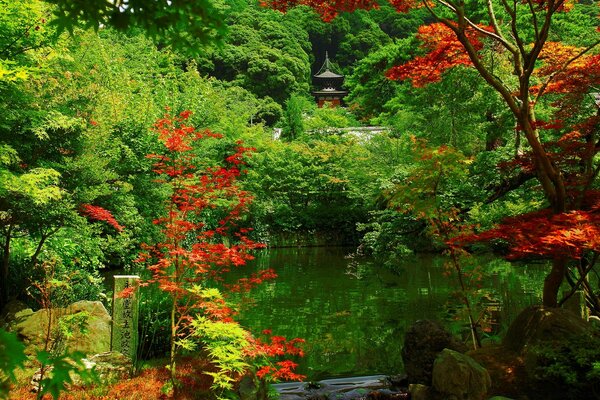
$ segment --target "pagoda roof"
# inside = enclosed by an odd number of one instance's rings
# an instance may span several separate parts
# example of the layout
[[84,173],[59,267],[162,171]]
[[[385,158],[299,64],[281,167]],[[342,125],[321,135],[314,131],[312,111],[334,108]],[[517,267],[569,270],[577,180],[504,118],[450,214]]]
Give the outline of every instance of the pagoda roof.
[[328,56],[328,52],[326,52],[325,61],[323,65],[318,72],[313,76],[316,78],[320,78],[331,79],[342,78],[345,76],[333,72],[331,71],[332,67],[332,63],[330,61]]
[[345,76],[329,71],[331,70],[327,69],[325,71],[319,74],[314,75],[315,78],[324,78],[328,79],[337,78],[342,78]]

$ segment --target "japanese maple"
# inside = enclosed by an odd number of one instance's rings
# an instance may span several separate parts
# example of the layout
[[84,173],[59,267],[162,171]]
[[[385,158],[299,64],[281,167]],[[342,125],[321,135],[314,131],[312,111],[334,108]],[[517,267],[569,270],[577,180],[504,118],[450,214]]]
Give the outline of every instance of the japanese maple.
[[[157,182],[168,187],[171,193],[165,204],[164,216],[153,221],[162,231],[165,240],[154,245],[146,245],[138,260],[147,264],[152,276],[150,283],[155,283],[172,298],[170,337],[170,369],[172,382],[176,383],[176,358],[181,349],[194,350],[200,342],[211,356],[213,363],[221,369],[217,372],[206,372],[214,378],[214,385],[222,389],[231,388],[232,374],[239,374],[248,366],[244,360],[246,356],[266,356],[265,351],[247,350],[257,347],[250,334],[233,321],[234,313],[221,292],[213,284],[223,281],[224,275],[233,268],[241,267],[253,258],[251,251],[265,246],[251,240],[247,234],[252,230],[242,224],[252,196],[238,186],[237,181],[244,172],[245,160],[253,149],[243,146],[241,142],[236,143],[233,153],[225,156],[220,164],[204,160],[197,154],[200,141],[219,140],[223,136],[207,130],[200,131],[186,123],[192,112],[185,111],[177,116],[166,115],[155,123],[154,128],[164,148],[163,154],[152,154],[147,157],[154,160],[154,171],[158,176]],[[276,276],[273,270],[267,270],[229,285],[234,290],[248,289]]]
[[125,228],[118,223],[118,221],[114,217],[111,212],[102,207],[89,204],[82,204],[80,207],[80,213],[92,220],[97,221],[101,221],[106,223],[111,226],[115,229],[120,232]]

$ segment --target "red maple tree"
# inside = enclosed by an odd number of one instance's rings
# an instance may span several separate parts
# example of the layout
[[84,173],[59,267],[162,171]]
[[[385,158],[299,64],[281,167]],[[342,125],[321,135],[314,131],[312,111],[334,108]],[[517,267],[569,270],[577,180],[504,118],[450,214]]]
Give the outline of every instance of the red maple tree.
[[[232,269],[243,266],[253,258],[251,250],[265,247],[247,237],[252,228],[243,226],[244,215],[253,197],[238,186],[237,181],[244,172],[245,160],[253,149],[243,146],[241,142],[237,142],[233,153],[225,156],[220,165],[211,164],[198,155],[196,142],[203,140],[220,139],[222,135],[206,130],[200,132],[186,122],[192,113],[185,111],[176,116],[167,115],[155,123],[154,128],[165,150],[163,154],[152,154],[147,157],[154,160],[154,172],[159,175],[157,182],[167,186],[171,193],[165,205],[165,215],[153,222],[161,227],[165,241],[153,245],[145,245],[137,261],[147,264],[153,276],[149,283],[155,283],[172,298],[170,337],[171,346],[169,367],[172,381],[176,383],[176,358],[180,350],[195,337],[202,337],[202,332],[198,332],[198,316],[205,322],[233,323],[233,312],[214,284],[224,280],[224,275]],[[265,270],[228,286],[234,290],[247,290],[265,281],[276,277],[274,270]],[[245,352],[248,357],[261,357],[269,355],[269,346],[253,338],[248,332],[246,339],[249,345]],[[277,377],[301,378],[292,372],[288,363],[270,371]],[[301,354],[296,345],[301,341],[297,339],[290,342],[286,348],[288,354]]]

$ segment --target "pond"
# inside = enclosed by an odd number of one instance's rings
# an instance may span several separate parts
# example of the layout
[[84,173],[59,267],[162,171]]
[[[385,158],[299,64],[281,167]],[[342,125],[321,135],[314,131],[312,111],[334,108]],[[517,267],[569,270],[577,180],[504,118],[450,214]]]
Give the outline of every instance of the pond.
[[[425,254],[408,256],[391,271],[368,258],[346,257],[354,249],[321,247],[317,248],[287,248],[264,251],[248,266],[255,271],[267,268],[274,268],[280,277],[253,290],[249,300],[242,303],[239,319],[242,325],[257,333],[270,328],[274,335],[284,336],[289,339],[297,337],[306,339],[306,356],[298,360],[299,364],[298,372],[307,375],[308,381],[328,378],[380,374],[396,374],[402,372],[401,349],[405,332],[414,321],[427,318],[441,320],[446,327],[458,334],[464,333],[466,343],[468,330],[460,317],[461,307],[456,295],[457,288],[456,275],[447,273],[445,256]],[[528,305],[540,302],[540,290],[544,275],[544,266],[513,265],[492,257],[479,257],[473,263],[485,266],[486,272],[478,283],[481,287],[473,297],[475,304],[481,304],[482,294],[487,294],[487,302],[501,304],[497,317],[505,328],[518,311]],[[490,336],[497,330],[491,329]]]

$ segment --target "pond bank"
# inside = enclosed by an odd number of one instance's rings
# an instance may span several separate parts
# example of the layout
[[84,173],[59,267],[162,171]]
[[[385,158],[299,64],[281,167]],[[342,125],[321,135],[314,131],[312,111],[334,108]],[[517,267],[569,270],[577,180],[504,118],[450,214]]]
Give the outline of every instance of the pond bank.
[[273,386],[280,395],[280,400],[330,399],[331,398],[342,400],[351,400],[368,398],[369,394],[387,395],[387,398],[392,398],[396,399],[408,398],[408,392],[401,388],[401,384],[405,382],[402,377],[390,377],[383,375],[375,375],[359,377],[330,379],[317,382],[299,382],[276,384]]

